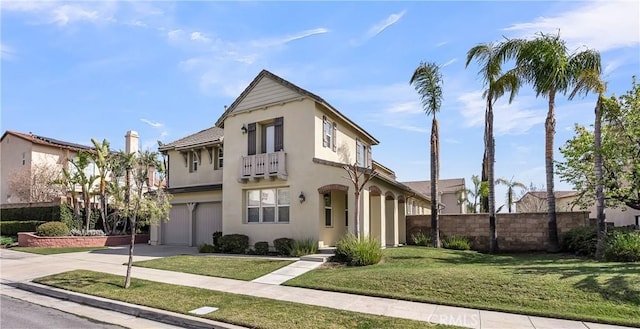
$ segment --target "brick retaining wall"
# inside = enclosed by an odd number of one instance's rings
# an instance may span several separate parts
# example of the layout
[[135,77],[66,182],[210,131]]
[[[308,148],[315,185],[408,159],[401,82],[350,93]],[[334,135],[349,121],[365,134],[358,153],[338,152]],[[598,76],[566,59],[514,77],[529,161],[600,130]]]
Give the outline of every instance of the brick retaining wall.
[[[78,236],[56,237],[44,237],[38,236],[33,233],[23,232],[18,233],[18,243],[20,247],[40,247],[51,248],[74,247],[91,247],[110,246],[129,245],[131,237],[129,235],[111,236]],[[136,234],[136,243],[147,243],[149,239],[149,234]]]
[[[496,217],[496,222],[499,250],[504,251],[513,251],[517,252],[532,251],[543,251],[547,249],[548,237],[547,213],[499,213]],[[471,241],[473,249],[483,251],[489,249],[489,221],[488,214],[440,214],[439,219],[440,230],[442,235],[460,235],[468,237]],[[557,216],[558,232],[560,237],[571,228],[588,225],[588,212],[558,212]],[[407,241],[411,244],[411,235],[421,231],[429,235],[431,224],[431,215],[412,215],[406,216],[407,234]]]

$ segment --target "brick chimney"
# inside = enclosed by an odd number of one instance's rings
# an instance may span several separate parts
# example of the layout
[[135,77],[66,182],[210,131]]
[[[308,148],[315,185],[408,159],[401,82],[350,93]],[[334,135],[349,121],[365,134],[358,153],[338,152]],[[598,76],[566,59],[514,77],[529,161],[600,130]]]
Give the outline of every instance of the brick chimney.
[[126,132],[125,139],[125,151],[128,153],[138,153],[139,149],[139,136],[137,132],[132,130]]

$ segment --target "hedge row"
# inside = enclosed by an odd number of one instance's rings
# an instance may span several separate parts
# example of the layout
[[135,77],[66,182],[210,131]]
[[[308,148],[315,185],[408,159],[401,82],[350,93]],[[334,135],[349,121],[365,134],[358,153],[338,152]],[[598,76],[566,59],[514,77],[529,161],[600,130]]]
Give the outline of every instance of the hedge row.
[[0,210],[0,221],[21,221],[25,220],[34,221],[60,221],[60,206],[38,207],[12,208],[4,208]]
[[17,232],[36,232],[36,227],[46,222],[44,221],[2,221],[0,224],[0,234],[4,236],[17,236]]

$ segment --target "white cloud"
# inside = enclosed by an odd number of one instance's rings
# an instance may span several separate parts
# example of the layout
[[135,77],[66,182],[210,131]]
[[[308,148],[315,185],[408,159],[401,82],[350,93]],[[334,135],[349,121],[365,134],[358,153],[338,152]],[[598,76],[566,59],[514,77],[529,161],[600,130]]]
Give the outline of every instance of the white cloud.
[[374,37],[381,33],[386,29],[395,24],[403,17],[406,12],[406,10],[401,11],[401,12],[389,15],[387,18],[379,22],[370,28],[367,33],[366,38],[369,39]]
[[3,43],[0,43],[0,59],[3,60],[11,60],[15,58],[15,53],[13,49],[7,45]]
[[167,32],[167,38],[171,41],[176,41],[180,39],[183,34],[183,31],[180,29],[175,29],[173,30],[169,30],[171,31]]
[[452,64],[456,62],[457,62],[457,58],[454,58],[450,60],[441,65],[440,67],[443,68]]
[[147,124],[152,127],[155,128],[160,128],[164,127],[164,124],[158,122],[154,122],[144,118],[141,118],[140,121]]
[[449,41],[443,41],[438,43],[434,46],[437,48],[441,47],[449,43]]
[[211,39],[207,37],[201,32],[195,31],[197,32],[192,32],[190,35],[190,40],[199,42],[208,43],[212,40]]
[[258,39],[250,42],[251,46],[259,48],[263,48],[279,46],[286,44],[290,42],[316,35],[328,33],[330,31],[325,28],[317,28],[303,31],[290,35],[272,38]]
[[[515,100],[511,104],[507,104],[500,102],[494,105],[494,131],[496,135],[514,135],[525,134],[534,126],[544,122],[546,115],[546,111],[542,109],[537,110],[529,109],[531,105],[535,103],[535,99],[526,96],[522,96]],[[482,97],[482,92],[478,91],[461,93],[456,99],[461,105],[460,113],[464,119],[464,125],[467,127],[480,127],[484,126],[486,102]]]
[[560,32],[562,38],[566,40],[571,50],[584,46],[602,51],[638,45],[640,41],[640,21],[637,16],[640,11],[640,1],[598,1],[589,3],[574,10],[547,17],[540,17],[530,22],[516,23],[503,30],[516,32],[519,37],[532,37],[536,32],[555,33]]
[[117,9],[117,3],[112,1],[81,2],[63,3],[55,1],[35,1],[31,2],[23,1],[3,1],[2,7],[3,11],[12,12],[20,12],[30,14],[38,18],[40,23],[47,24],[54,24],[62,27],[73,23],[82,22],[96,23],[105,22],[116,22],[114,15]]

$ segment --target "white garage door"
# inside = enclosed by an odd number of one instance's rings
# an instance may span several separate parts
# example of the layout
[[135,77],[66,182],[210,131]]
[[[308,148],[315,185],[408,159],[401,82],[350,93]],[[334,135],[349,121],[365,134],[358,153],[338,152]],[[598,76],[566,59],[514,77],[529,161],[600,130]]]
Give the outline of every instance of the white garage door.
[[218,231],[222,231],[222,208],[220,202],[210,202],[208,203],[201,203],[197,205],[195,217],[194,234],[194,239],[195,245],[205,244],[203,243],[211,244],[213,243],[212,238],[212,234]]
[[170,220],[162,223],[162,243],[169,245],[188,245],[190,232],[189,229],[189,211],[186,204],[173,204],[169,216]]

